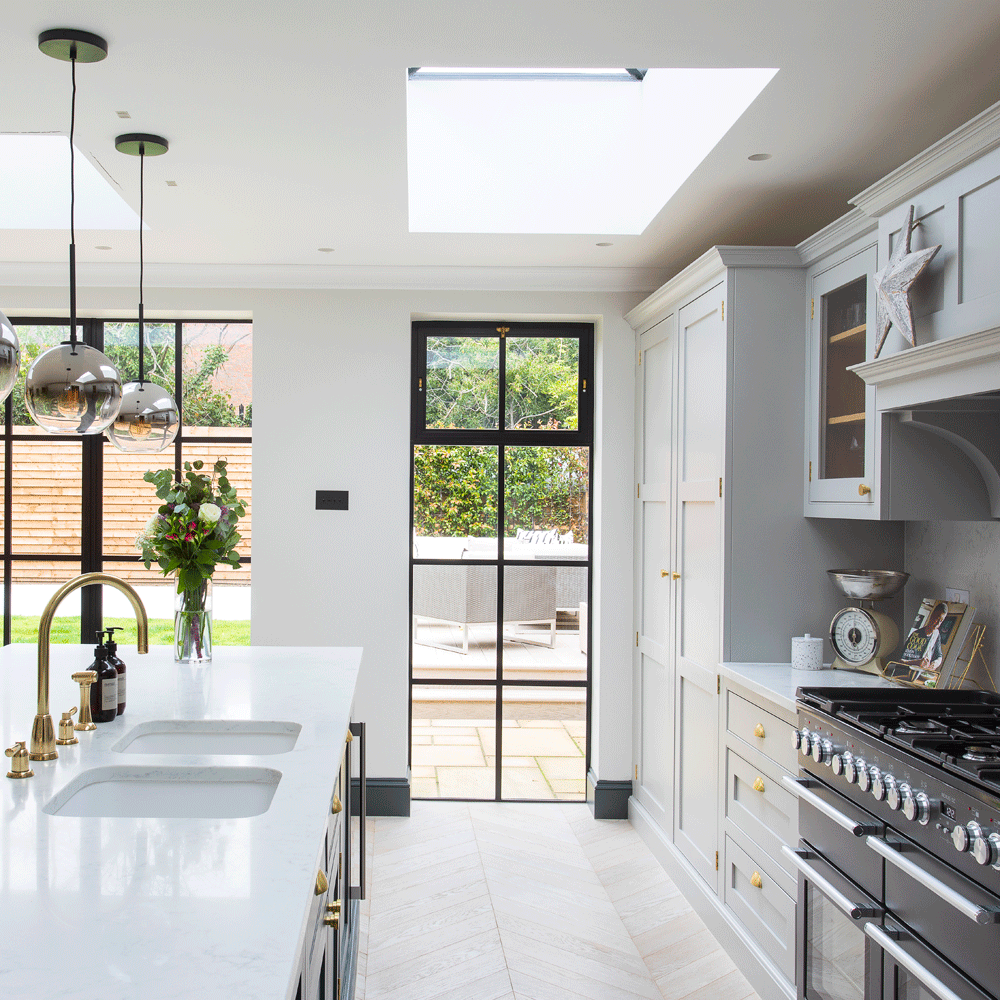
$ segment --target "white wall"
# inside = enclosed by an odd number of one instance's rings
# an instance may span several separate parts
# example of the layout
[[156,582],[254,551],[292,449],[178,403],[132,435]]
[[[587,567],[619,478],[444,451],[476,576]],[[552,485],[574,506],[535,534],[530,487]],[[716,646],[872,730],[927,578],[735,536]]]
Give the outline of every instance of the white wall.
[[[407,773],[410,322],[414,318],[477,318],[594,321],[598,337],[595,367],[597,427],[593,477],[595,566],[592,661],[594,680],[592,765],[599,777],[620,781],[631,774],[631,546],[633,334],[621,317],[643,296],[608,293],[540,292],[151,289],[146,292],[146,316],[252,316],[254,327],[254,458],[253,643],[267,645],[362,645],[365,650],[356,703],[356,717],[368,721],[370,776],[398,777]],[[0,288],[0,303],[9,316],[67,315],[65,288]],[[79,315],[133,315],[135,289],[101,289],[79,288]],[[349,490],[349,512],[314,510],[316,489]],[[288,663],[289,681],[294,684],[294,662]]]

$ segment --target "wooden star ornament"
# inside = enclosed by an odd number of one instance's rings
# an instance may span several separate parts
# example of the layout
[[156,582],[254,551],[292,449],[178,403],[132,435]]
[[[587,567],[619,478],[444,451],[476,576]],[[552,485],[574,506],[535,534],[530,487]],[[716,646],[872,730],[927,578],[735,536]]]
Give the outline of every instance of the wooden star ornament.
[[874,275],[876,295],[876,322],[877,342],[873,357],[877,359],[883,346],[890,326],[894,324],[911,346],[915,346],[914,319],[909,296],[909,289],[941,248],[939,245],[910,253],[914,208],[911,204],[903,229],[886,266]]

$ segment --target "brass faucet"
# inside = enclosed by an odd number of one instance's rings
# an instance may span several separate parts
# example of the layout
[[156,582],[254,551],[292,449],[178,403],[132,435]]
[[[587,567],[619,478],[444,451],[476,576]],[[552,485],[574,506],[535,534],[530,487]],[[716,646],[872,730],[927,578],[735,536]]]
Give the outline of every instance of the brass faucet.
[[137,626],[137,649],[140,654],[148,653],[148,620],[145,608],[137,592],[126,582],[108,574],[93,572],[78,576],[62,585],[47,603],[40,618],[37,646],[38,650],[37,677],[38,703],[32,731],[29,758],[40,762],[58,758],[53,721],[49,711],[49,668],[51,627],[55,612],[62,600],[69,594],[82,587],[95,584],[107,585],[119,590],[128,598],[136,614]]

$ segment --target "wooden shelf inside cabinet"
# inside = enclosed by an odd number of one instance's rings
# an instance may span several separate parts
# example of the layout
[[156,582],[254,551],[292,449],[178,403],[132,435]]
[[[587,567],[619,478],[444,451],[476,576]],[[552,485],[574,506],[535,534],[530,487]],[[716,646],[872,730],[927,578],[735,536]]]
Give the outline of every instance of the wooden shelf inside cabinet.
[[866,333],[866,324],[863,324],[830,336],[828,342],[831,344],[837,343]]
[[864,422],[866,415],[864,411],[859,413],[847,414],[831,417],[826,421],[830,425],[835,425]]

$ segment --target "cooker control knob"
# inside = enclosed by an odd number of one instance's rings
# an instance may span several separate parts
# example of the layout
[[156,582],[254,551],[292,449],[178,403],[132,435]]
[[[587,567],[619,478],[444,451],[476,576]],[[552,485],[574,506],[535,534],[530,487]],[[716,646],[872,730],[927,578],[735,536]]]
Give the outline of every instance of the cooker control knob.
[[809,756],[811,751],[813,734],[808,729],[804,728],[799,732],[800,740],[799,748],[804,756]]
[[994,832],[989,835],[988,840],[993,848],[993,854],[994,860],[992,864],[994,869],[1000,871],[1000,834]]
[[971,848],[973,856],[979,865],[984,866],[995,863],[998,858],[996,842],[991,838],[997,836],[993,833],[989,839],[979,830],[979,836],[975,837]]
[[832,742],[828,739],[821,739],[818,734],[813,737],[811,752],[813,759],[818,763],[830,764],[834,749]]
[[899,793],[901,801],[901,806],[904,816],[910,821],[914,821],[917,817],[918,812],[916,798],[909,784],[905,782],[900,782],[899,787]]
[[837,753],[832,756],[830,763],[833,773],[839,776],[845,774],[845,769],[846,765],[845,758],[846,754]]
[[857,757],[854,762],[857,773],[857,783],[862,792],[867,792],[871,787],[871,777],[866,763],[863,758]]
[[797,730],[793,730],[791,734],[791,740],[793,749],[797,750],[801,748],[803,737],[803,731]]
[[886,785],[881,771],[877,766],[873,765],[869,768],[871,779],[871,791],[876,800],[881,801],[886,798]]
[[925,792],[921,791],[916,794],[916,818],[919,823],[924,826],[928,825],[932,810],[932,803]]
[[848,783],[854,783],[857,779],[857,769],[855,759],[849,751],[845,751],[842,755],[843,763],[843,774]]
[[890,809],[896,810],[900,807],[901,801],[901,794],[895,778],[890,774],[886,774],[883,779],[885,787],[886,801]]
[[960,824],[956,824],[952,831],[952,840],[955,847],[959,852],[964,852],[968,850],[970,843],[969,831],[965,827]]

